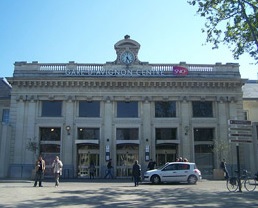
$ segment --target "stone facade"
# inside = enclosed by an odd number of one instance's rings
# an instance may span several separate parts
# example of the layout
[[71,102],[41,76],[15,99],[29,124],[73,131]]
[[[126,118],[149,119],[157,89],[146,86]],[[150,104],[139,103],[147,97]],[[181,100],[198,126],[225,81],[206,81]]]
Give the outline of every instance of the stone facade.
[[[15,62],[14,76],[7,79],[12,86],[12,92],[10,108],[10,137],[9,166],[8,177],[29,177],[36,157],[40,153],[46,156],[48,164],[54,155],[58,154],[65,164],[63,177],[87,177],[87,168],[90,159],[95,161],[97,168],[96,177],[104,177],[107,159],[113,158],[114,173],[115,177],[130,177],[132,161],[138,159],[144,171],[150,158],[156,159],[159,165],[181,156],[197,163],[204,176],[212,176],[212,170],[219,167],[221,154],[212,150],[218,142],[225,142],[228,146],[228,150],[222,154],[228,159],[228,163],[233,168],[236,163],[234,144],[228,143],[228,119],[244,119],[242,88],[245,81],[241,79],[239,72],[239,65],[230,63],[225,64],[217,63],[213,65],[199,65],[182,62],[178,64],[152,64],[140,61],[137,56],[141,45],[128,36],[124,38],[115,44],[117,60],[101,64],[81,64],[73,62],[61,64],[44,64],[36,62]],[[80,116],[81,101],[87,101],[87,107],[91,103],[99,103],[99,116],[93,117]],[[44,116],[43,107],[45,101],[61,102],[61,114],[57,116]],[[175,103],[175,116],[156,116],[158,102],[168,104]],[[118,110],[120,103],[123,107],[126,103],[137,103],[133,108],[137,112],[137,116],[129,117],[119,116]],[[45,135],[48,130],[58,130],[59,139],[50,139]],[[123,62],[122,55],[124,51],[131,52],[132,62],[128,64]],[[98,138],[80,137],[80,131],[96,132]],[[38,146],[34,153],[26,147],[31,140],[35,141]],[[249,153],[249,149],[241,146],[241,161],[244,161],[244,155]],[[124,137],[129,131],[129,137],[120,139],[118,135],[121,131]],[[203,109],[197,104],[203,104],[211,110]],[[176,132],[170,138],[165,132]],[[195,116],[196,107],[202,116]],[[205,139],[204,132],[209,132],[209,138]],[[250,168],[250,164],[245,160],[245,167]]]
[[[258,170],[258,162],[257,164],[258,156],[258,128],[258,102],[257,104],[258,98],[258,85],[257,80],[250,80],[245,83],[245,84],[242,89],[243,91],[243,107],[246,115],[246,119],[252,121],[253,131],[253,142],[251,146],[250,153],[250,157],[246,157],[244,162],[242,163],[246,163],[249,162],[251,167],[250,168],[253,172],[257,172]],[[248,146],[246,145],[248,149]]]

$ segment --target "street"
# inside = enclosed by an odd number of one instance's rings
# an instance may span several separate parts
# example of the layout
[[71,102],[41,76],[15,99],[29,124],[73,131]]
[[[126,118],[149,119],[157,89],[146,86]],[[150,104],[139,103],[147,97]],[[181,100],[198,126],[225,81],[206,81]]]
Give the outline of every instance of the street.
[[87,179],[79,181],[79,180],[61,181],[60,186],[56,188],[53,181],[42,182],[44,187],[33,187],[33,181],[0,181],[0,192],[1,198],[0,203],[0,207],[4,208],[43,207],[47,208],[52,207],[98,207],[96,208],[105,207],[188,207],[223,207],[228,208],[232,207],[236,208],[250,207],[248,208],[258,207],[258,189],[253,192],[248,192],[243,189],[243,192],[236,192],[234,193],[228,192],[224,181],[217,181],[201,180],[197,185],[179,184],[167,184],[153,185],[149,183],[142,183],[136,188],[132,181],[127,180],[109,179],[98,179],[92,180]]

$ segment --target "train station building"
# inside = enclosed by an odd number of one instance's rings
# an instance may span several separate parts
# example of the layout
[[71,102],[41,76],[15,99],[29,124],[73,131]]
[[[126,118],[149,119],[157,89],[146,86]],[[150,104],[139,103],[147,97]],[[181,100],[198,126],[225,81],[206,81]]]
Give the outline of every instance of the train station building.
[[[64,164],[63,177],[71,178],[82,177],[88,177],[88,168],[91,161],[96,165],[96,177],[104,177],[108,160],[112,159],[113,170],[115,177],[121,178],[131,177],[133,161],[138,160],[144,171],[150,159],[155,160],[158,166],[173,161],[179,156],[195,162],[204,175],[211,176],[214,169],[219,168],[220,159],[226,157],[229,164],[236,165],[235,150],[235,144],[230,144],[228,138],[228,119],[235,119],[244,120],[246,115],[243,106],[243,96],[242,87],[246,80],[241,79],[239,71],[239,65],[234,63],[196,64],[190,64],[183,62],[172,64],[153,64],[146,60],[142,61],[138,55],[141,45],[127,35],[113,46],[118,57],[103,64],[76,63],[72,61],[64,63],[15,62],[13,77],[6,78],[11,87],[11,94],[9,100],[9,120],[5,125],[2,121],[1,132],[2,136],[1,151],[1,158],[5,158],[1,177],[22,178],[30,177],[34,163],[38,155],[42,155],[46,162],[46,176],[51,175],[51,163],[57,154]],[[241,160],[250,170],[252,163],[245,155],[254,155],[254,147],[240,144]],[[219,148],[223,145],[228,146],[227,150]]]

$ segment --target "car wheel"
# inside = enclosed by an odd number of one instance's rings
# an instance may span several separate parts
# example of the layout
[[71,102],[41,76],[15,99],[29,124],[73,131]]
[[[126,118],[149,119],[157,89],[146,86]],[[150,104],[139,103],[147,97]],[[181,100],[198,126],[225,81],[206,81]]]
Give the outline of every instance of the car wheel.
[[188,183],[191,184],[196,184],[198,179],[197,178],[195,175],[190,175],[188,178]]
[[157,175],[153,175],[151,178],[151,182],[154,184],[159,184],[160,182],[160,177]]

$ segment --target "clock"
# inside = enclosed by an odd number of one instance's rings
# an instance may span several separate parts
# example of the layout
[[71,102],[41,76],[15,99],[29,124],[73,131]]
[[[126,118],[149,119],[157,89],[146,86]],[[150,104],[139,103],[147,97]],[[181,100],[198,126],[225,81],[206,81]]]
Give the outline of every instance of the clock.
[[121,54],[120,59],[120,61],[123,63],[128,65],[134,62],[135,61],[135,57],[133,53],[130,51],[125,51]]

